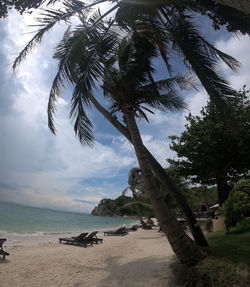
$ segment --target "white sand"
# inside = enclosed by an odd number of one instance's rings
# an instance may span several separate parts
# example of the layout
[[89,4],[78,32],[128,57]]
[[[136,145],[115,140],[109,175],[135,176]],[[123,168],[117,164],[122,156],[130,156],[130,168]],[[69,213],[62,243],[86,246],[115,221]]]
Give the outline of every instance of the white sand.
[[4,261],[0,257],[0,287],[7,287],[13,286],[18,287],[24,286],[31,287],[41,286],[42,287],[67,286],[82,287],[114,287],[153,286],[155,287],[168,286],[168,280],[171,276],[171,272],[169,266],[172,260],[173,253],[169,245],[165,236],[156,230],[144,230],[140,229],[136,232],[131,232],[125,237],[105,236],[101,232],[99,237],[104,238],[103,244],[94,245],[86,248],[62,244],[58,243],[57,238],[53,237],[47,238],[47,243],[43,236],[43,243],[40,237],[32,240],[20,241],[16,244],[4,243],[4,249],[11,254]]

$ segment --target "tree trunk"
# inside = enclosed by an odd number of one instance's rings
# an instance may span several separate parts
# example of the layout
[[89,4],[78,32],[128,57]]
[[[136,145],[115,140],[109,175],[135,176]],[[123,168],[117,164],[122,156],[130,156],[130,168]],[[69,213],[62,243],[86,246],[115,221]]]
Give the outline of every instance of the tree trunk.
[[195,240],[199,246],[204,247],[208,246],[208,244],[199,224],[195,218],[193,213],[187,202],[187,201],[176,184],[170,176],[166,172],[158,162],[147,149],[146,151],[149,158],[149,163],[152,170],[154,174],[161,182],[167,189],[175,199],[177,203],[183,211],[186,218],[192,234]]
[[217,183],[218,196],[219,204],[220,208],[227,199],[229,195],[230,189],[231,191],[231,186],[227,184],[226,180],[222,178],[218,178],[216,179]]
[[[192,234],[197,244],[202,247],[208,246],[206,239],[197,221],[194,216],[192,211],[187,202],[185,198],[181,192],[178,187],[172,179],[166,172],[162,166],[158,162],[146,147],[144,145],[144,149],[147,155],[150,166],[153,173],[161,182],[167,189],[175,199],[177,203],[183,211]],[[105,118],[131,142],[131,137],[126,127],[125,127],[110,114],[107,110],[103,108],[95,98],[91,95],[90,99],[98,111],[103,114]]]
[[209,206],[207,200],[207,186],[203,185],[202,186],[203,198],[204,204],[206,208],[206,212],[207,211],[209,210]]
[[172,213],[164,200],[163,196],[159,194],[157,183],[151,171],[150,167],[148,163],[148,157],[145,151],[137,125],[135,119],[133,112],[125,112],[124,114],[130,133],[131,137],[131,141],[134,147],[139,165],[142,171],[142,174],[147,193],[151,201],[154,210],[161,227],[165,234],[173,250],[181,262],[189,266],[193,265],[199,262],[204,257],[198,247],[187,235],[181,227]]
[[250,14],[250,1],[248,0],[218,0],[214,1],[217,2],[223,5],[231,7],[246,13]]

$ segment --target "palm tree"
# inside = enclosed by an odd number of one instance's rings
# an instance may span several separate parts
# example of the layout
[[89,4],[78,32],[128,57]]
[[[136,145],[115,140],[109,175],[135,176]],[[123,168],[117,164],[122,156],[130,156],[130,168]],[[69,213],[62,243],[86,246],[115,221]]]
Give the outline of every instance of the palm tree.
[[[72,70],[72,62],[78,52],[79,46],[89,45],[91,39],[99,40],[95,47],[97,50],[90,49],[86,51],[86,61],[80,65],[91,66],[96,73],[82,74],[74,91],[73,97],[75,101],[72,107],[71,117],[77,116],[74,128],[82,143],[91,144],[92,137],[92,127],[83,107],[83,103],[88,104],[90,100],[108,119],[113,124],[130,140],[132,140],[126,128],[121,123],[117,121],[102,107],[101,107],[92,94],[92,90],[88,88],[93,82],[97,75],[102,73],[102,69],[100,63],[104,55],[101,55],[105,49],[108,51],[112,50],[114,42],[109,31],[112,27],[114,20],[110,20],[105,28],[102,27],[101,22],[102,16],[99,14],[90,21],[91,25],[86,25],[83,14],[80,11],[103,1],[97,1],[87,6],[80,1],[67,1],[66,11],[59,11],[47,10],[48,15],[44,19],[44,25],[40,30],[27,45],[16,60],[14,64],[14,69],[26,55],[36,42],[41,41],[43,34],[60,20],[66,20],[77,12],[81,18],[83,25],[77,28],[73,37],[67,42],[67,46],[58,46],[58,50],[70,61],[60,61],[59,66],[59,71],[64,65],[64,71],[57,74],[54,81],[50,96],[48,112],[49,116],[49,125],[52,131],[55,132],[52,115],[55,110],[54,101],[61,87],[63,78],[72,81],[72,75],[69,76],[70,70]],[[178,203],[184,211],[189,223],[191,231],[197,243],[201,246],[206,246],[207,242],[186,201],[174,182],[145,147],[153,173],[159,178],[169,191],[173,193]],[[65,40],[71,34],[69,29],[65,34]],[[102,34],[97,35],[96,30],[102,30]],[[113,7],[111,10],[117,8]],[[179,79],[183,81],[184,78]],[[70,66],[68,62],[71,62]]]
[[[169,85],[175,80],[173,79],[162,80],[155,83],[150,76],[152,69],[148,56],[140,50],[145,48],[145,42],[140,38],[135,37],[132,42],[125,39],[122,40],[112,64],[108,63],[108,67],[105,70],[105,75],[102,86],[104,91],[104,95],[109,98],[112,104],[111,109],[112,113],[121,112],[125,123],[129,131],[131,138],[142,173],[143,179],[148,197],[149,197],[157,218],[163,231],[164,231],[174,251],[183,263],[190,264],[197,260],[201,260],[202,256],[197,247],[185,233],[180,226],[165,201],[163,195],[159,195],[159,187],[155,178],[152,173],[136,121],[137,116],[148,120],[146,112],[152,112],[151,109],[171,110],[181,108],[183,104],[173,91],[169,89]],[[189,255],[184,255],[186,251]],[[144,44],[139,43],[142,40]]]
[[[173,249],[182,262],[188,265],[196,263],[204,257],[197,246],[184,232],[169,209],[162,196],[159,196],[157,184],[148,164],[144,146],[133,139],[132,135],[141,136],[137,131],[129,130],[137,128],[134,116],[135,111],[146,118],[144,110],[149,111],[145,104],[154,108],[169,109],[177,109],[183,107],[183,102],[173,91],[169,92],[170,88],[177,84],[181,86],[187,84],[187,78],[179,76],[157,82],[152,81],[152,70],[149,58],[155,55],[155,51],[152,45],[144,41],[149,47],[142,46],[139,40],[137,44],[138,50],[126,39],[119,44],[116,36],[109,30],[110,22],[106,23],[98,22],[94,29],[88,29],[89,23],[93,23],[99,15],[95,14],[92,18],[87,20],[81,16],[82,25],[78,25],[75,30],[67,30],[62,41],[58,45],[54,56],[58,61],[58,72],[53,82],[50,95],[48,107],[49,127],[55,134],[55,129],[53,115],[55,111],[55,102],[66,79],[75,85],[72,97],[72,107],[70,116],[75,118],[75,131],[82,144],[92,145],[93,140],[92,125],[85,110],[94,99],[94,88],[98,80],[103,79],[103,88],[105,92],[105,96],[109,96],[112,101],[112,113],[122,112],[133,144],[143,148],[143,152],[136,147],[139,163],[143,173],[145,186],[153,207],[163,230],[166,234]],[[125,88],[126,94],[121,90],[121,86]],[[167,94],[159,93],[168,90]],[[117,63],[121,70],[116,69]],[[135,43],[140,38],[135,38]],[[142,53],[144,49],[147,53]],[[115,88],[114,93],[111,91]]]
[[141,171],[138,167],[135,167],[130,169],[128,177],[128,184],[129,186],[123,191],[123,195],[124,195],[130,190],[132,193],[132,197],[136,202],[138,199],[138,195],[141,195],[143,192],[143,187]]
[[[112,102],[111,109],[113,114],[120,112],[123,114],[125,122],[131,136],[131,141],[135,147],[139,164],[142,170],[143,177],[147,192],[162,228],[165,232],[173,249],[182,262],[189,265],[195,263],[201,259],[202,255],[197,247],[181,228],[166,204],[162,196],[158,196],[158,186],[147,162],[147,156],[142,142],[133,139],[134,136],[140,139],[140,137],[135,120],[135,113],[147,119],[145,112],[150,110],[144,105],[146,104],[154,108],[160,108],[163,110],[183,107],[183,103],[172,91],[167,94],[160,94],[159,91],[169,90],[175,81],[180,84],[186,83],[185,78],[178,77],[153,83],[151,75],[152,70],[148,56],[155,54],[154,48],[145,50],[145,45],[136,48],[126,39],[122,40],[118,50],[114,50],[113,55],[108,48],[108,53],[103,53],[103,44],[106,46],[116,47],[113,37],[99,22],[98,28],[100,33],[93,29],[88,33],[88,37],[82,35],[80,27],[71,34],[68,30],[63,40],[58,46],[56,50],[55,56],[59,61],[59,70],[52,87],[49,103],[49,122],[52,132],[55,132],[53,120],[53,116],[56,92],[60,91],[60,85],[63,77],[74,83],[75,87],[72,99],[72,108],[71,115],[77,114],[75,128],[77,134],[82,142],[88,144],[92,141],[90,124],[83,109],[83,104],[88,106],[89,102],[95,99],[92,92],[95,83],[93,79],[97,80],[104,72],[103,84],[102,86],[106,97],[109,97]],[[70,47],[78,48],[82,40],[85,48],[80,54],[69,52]],[[97,44],[95,50],[90,39]],[[148,54],[142,53],[142,49],[149,52]],[[105,63],[103,72],[102,67],[100,63]],[[98,48],[100,42],[102,45]],[[135,38],[135,42],[139,39]],[[107,57],[104,62],[105,55]]]
[[130,170],[128,178],[128,182],[129,186],[124,190],[122,194],[124,195],[130,190],[132,193],[133,202],[126,204],[125,207],[128,207],[135,206],[137,214],[142,225],[146,224],[145,223],[142,218],[142,209],[150,209],[152,212],[152,206],[142,201],[142,198],[145,198],[145,194],[142,179],[142,174],[140,169],[136,167],[135,167]]

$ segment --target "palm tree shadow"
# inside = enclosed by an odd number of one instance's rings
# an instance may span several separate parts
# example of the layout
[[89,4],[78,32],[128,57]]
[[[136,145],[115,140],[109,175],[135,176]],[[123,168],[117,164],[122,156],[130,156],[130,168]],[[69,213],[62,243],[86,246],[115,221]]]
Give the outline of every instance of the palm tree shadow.
[[147,237],[139,237],[136,239],[141,240],[149,240],[147,239],[152,240],[158,240],[163,238],[161,237],[165,237],[165,234],[160,234],[156,237],[157,236]]
[[[168,286],[168,282],[171,278],[172,274],[169,268],[169,262],[165,258],[159,259],[159,257],[154,257],[152,256],[131,261],[122,264],[122,256],[115,256],[107,259],[105,263],[105,269],[109,275],[96,286],[101,287],[134,287],[155,286],[159,287]],[[169,257],[169,261],[171,261],[171,257]]]

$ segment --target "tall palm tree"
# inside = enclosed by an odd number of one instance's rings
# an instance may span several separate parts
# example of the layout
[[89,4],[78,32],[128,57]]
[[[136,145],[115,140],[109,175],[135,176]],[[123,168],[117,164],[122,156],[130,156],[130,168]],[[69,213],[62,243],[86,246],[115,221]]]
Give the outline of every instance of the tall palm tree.
[[140,168],[136,167],[135,167],[130,170],[128,177],[128,182],[129,186],[124,190],[122,194],[124,195],[129,191],[133,192],[132,193],[133,202],[126,204],[126,208],[127,207],[135,206],[137,214],[142,225],[145,224],[142,218],[142,209],[144,208],[150,209],[152,212],[152,206],[142,201],[142,197],[146,197],[145,196],[143,189],[144,189],[142,180],[142,176]]
[[[99,111],[103,113],[112,124],[130,140],[131,138],[127,129],[102,107],[93,96],[92,85],[97,77],[102,74],[102,67],[100,64],[108,53],[109,54],[115,44],[109,30],[113,28],[114,20],[110,20],[104,29],[100,20],[104,17],[99,14],[86,24],[84,16],[81,11],[104,1],[98,1],[86,6],[80,1],[65,1],[66,10],[56,11],[52,10],[48,10],[46,16],[43,20],[44,24],[40,30],[27,45],[16,60],[14,64],[14,69],[26,55],[36,42],[40,42],[44,33],[56,24],[59,20],[66,20],[73,15],[78,14],[82,22],[82,26],[77,27],[73,37],[69,37],[71,34],[70,30],[66,31],[64,40],[70,38],[65,45],[58,46],[57,52],[65,55],[59,63],[59,71],[54,81],[50,96],[48,111],[49,117],[49,126],[55,134],[55,129],[52,115],[55,110],[54,101],[62,86],[62,81],[65,79],[71,81],[73,73],[71,73],[75,66],[73,62],[79,52],[79,48],[86,46],[94,39],[96,41],[95,50],[93,48],[85,50],[85,62],[81,62],[81,67],[89,67],[89,73],[84,73],[80,72],[80,76],[73,94],[74,103],[72,106],[71,118],[77,115],[74,128],[82,143],[92,144],[91,143],[93,137],[91,124],[83,108],[83,104],[89,104],[90,100]],[[172,179],[165,171],[145,147],[144,147],[150,162],[151,168],[154,174],[159,178],[169,191],[173,193],[178,203],[184,211],[188,221],[192,233],[197,243],[201,246],[207,246],[205,238],[185,199]],[[111,10],[117,8],[113,6]],[[183,77],[178,79],[183,81]]]
[[[64,38],[56,49],[55,58],[59,60],[59,68],[52,87],[49,103],[49,123],[51,130],[55,133],[53,118],[54,104],[62,83],[63,78],[68,80],[75,84],[72,100],[72,108],[71,115],[76,115],[75,130],[82,143],[90,144],[92,141],[91,126],[84,109],[91,101],[95,100],[93,89],[96,80],[101,78],[103,82],[102,86],[104,93],[112,101],[111,114],[122,113],[138,158],[147,192],[159,221],[173,249],[182,262],[189,265],[194,264],[202,258],[202,254],[192,240],[185,234],[166,204],[162,196],[158,196],[158,187],[147,161],[147,157],[140,137],[135,120],[135,116],[139,115],[147,119],[145,111],[150,111],[146,105],[164,110],[169,109],[177,109],[183,106],[183,102],[169,89],[176,83],[180,85],[186,84],[187,80],[180,76],[170,79],[154,82],[151,74],[153,70],[150,64],[150,57],[155,56],[155,48],[148,42],[139,37],[134,37],[132,43],[124,38],[119,45],[115,43],[113,34],[99,22],[96,29],[90,29],[87,34],[82,33],[81,29],[86,29],[86,24],[83,20],[83,27],[78,26],[76,30],[71,33],[67,31]],[[82,52],[78,53],[72,53],[71,49]],[[159,93],[167,90],[168,94]],[[83,45],[84,49],[79,49]]]

